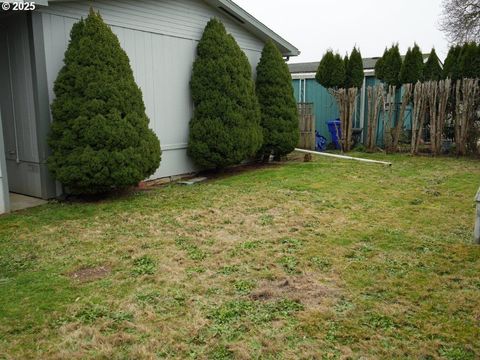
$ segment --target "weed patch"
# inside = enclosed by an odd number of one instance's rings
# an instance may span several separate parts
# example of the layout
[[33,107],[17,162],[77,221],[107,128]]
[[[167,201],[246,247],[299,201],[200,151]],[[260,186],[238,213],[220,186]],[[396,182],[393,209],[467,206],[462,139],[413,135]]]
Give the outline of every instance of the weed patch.
[[261,217],[260,215],[259,221],[258,221],[261,226],[270,226],[274,224],[274,217],[271,215],[262,215]]
[[236,292],[241,295],[247,295],[255,288],[255,284],[253,281],[243,280],[237,280],[239,281],[235,281],[234,286]]
[[87,305],[75,314],[74,318],[84,324],[92,324],[101,319],[107,319],[111,320],[115,323],[119,323],[129,321],[129,322],[133,321],[134,317],[132,313],[128,312],[121,311],[115,312],[105,306],[101,305]]
[[151,258],[147,256],[145,256],[134,260],[133,265],[134,265],[134,269],[132,270],[133,274],[138,276],[147,275],[152,275],[154,274],[156,270],[156,266],[155,261]]
[[203,261],[207,257],[207,253],[205,252],[196,245],[192,243],[192,240],[187,238],[178,238],[176,241],[177,246],[182,250],[186,252],[189,258],[194,261]]
[[314,257],[310,258],[310,265],[315,268],[322,271],[329,270],[332,266],[331,261],[327,259],[319,257]]
[[298,274],[301,272],[298,269],[299,262],[297,258],[293,256],[287,255],[280,257],[279,263],[287,274]]
[[247,319],[253,323],[264,323],[283,318],[287,318],[299,311],[303,310],[303,305],[296,301],[287,299],[283,299],[271,302],[261,302],[245,300],[230,301],[224,304],[210,314],[209,317],[215,324],[229,324],[240,320],[244,318]]
[[224,275],[231,275],[236,273],[239,272],[239,267],[236,265],[232,265],[230,266],[226,266],[222,267],[219,271],[219,274]]

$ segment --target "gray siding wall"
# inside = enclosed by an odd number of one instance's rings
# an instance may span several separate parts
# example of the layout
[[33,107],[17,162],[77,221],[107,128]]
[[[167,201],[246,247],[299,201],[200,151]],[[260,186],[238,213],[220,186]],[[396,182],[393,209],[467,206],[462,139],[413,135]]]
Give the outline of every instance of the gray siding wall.
[[81,1],[53,3],[48,7],[41,9],[43,21],[50,102],[54,99],[53,84],[59,71],[63,64],[63,56],[68,44],[71,27],[79,19],[86,16],[91,5],[100,12],[103,18],[112,28],[130,59],[136,81],[143,91],[144,99],[151,126],[161,140],[163,154],[161,166],[151,179],[188,173],[196,170],[186,153],[188,138],[188,127],[193,108],[189,88],[192,64],[195,58],[196,47],[206,24],[212,17],[220,18],[245,52],[254,69],[260,58],[263,42],[242,28],[236,21],[200,0],[122,0],[118,1],[101,0],[93,2]]

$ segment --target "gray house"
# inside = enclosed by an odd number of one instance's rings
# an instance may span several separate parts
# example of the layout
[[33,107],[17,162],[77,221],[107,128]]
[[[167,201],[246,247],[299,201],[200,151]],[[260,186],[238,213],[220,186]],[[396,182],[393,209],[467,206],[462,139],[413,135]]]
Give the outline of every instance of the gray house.
[[35,11],[0,11],[0,110],[1,119],[0,134],[0,212],[8,211],[9,192],[48,200],[62,193],[61,185],[52,179],[45,165],[48,155],[47,136],[51,120],[50,105],[54,97],[53,84],[63,63],[63,57],[69,41],[69,35],[72,25],[81,18],[86,16],[91,5],[100,12],[106,23],[110,25],[130,59],[136,81],[142,90],[151,127],[161,140],[163,154],[161,166],[151,179],[155,179],[193,172],[195,168],[186,153],[189,120],[192,114],[192,103],[189,90],[189,82],[197,44],[208,21],[214,16],[220,19],[245,52],[253,68],[257,65],[265,42],[270,38],[277,44],[286,58],[300,54],[295,47],[279,36],[230,0],[113,0],[81,1],[37,0]]

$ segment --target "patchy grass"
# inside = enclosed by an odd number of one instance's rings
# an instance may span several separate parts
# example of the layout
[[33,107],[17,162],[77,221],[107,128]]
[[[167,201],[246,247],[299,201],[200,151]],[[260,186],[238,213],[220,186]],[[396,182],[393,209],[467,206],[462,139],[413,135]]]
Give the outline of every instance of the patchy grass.
[[193,187],[170,186],[116,200],[93,203],[59,203],[0,217],[0,358],[84,359],[88,358],[191,359],[311,359],[363,358],[374,359],[480,359],[480,247],[471,244],[474,209],[473,198],[480,184],[480,165],[478,160],[371,155],[394,162],[393,168],[318,158],[312,163],[292,161],[281,166],[266,167],[222,177]]

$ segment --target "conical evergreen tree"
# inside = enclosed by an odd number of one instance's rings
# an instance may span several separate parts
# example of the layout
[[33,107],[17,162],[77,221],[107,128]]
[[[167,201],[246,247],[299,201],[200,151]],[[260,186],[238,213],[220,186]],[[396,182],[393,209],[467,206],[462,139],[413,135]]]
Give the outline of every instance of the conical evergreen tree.
[[459,70],[461,78],[480,78],[480,47],[475,42],[471,42],[463,45],[459,61]]
[[416,43],[413,48],[409,48],[406,55],[401,68],[400,76],[400,80],[402,84],[410,83],[414,84],[418,81],[423,81],[423,74],[424,64],[422,52]]
[[207,25],[197,48],[197,58],[194,63],[191,84],[192,95],[195,107],[193,117],[190,123],[190,133],[188,153],[197,165],[205,169],[219,169],[238,164],[247,159],[254,156],[262,145],[262,131],[260,125],[260,114],[259,105],[255,93],[251,67],[246,56],[232,36],[228,35],[223,24],[218,19],[211,19]]
[[376,78],[382,81],[386,80],[385,79],[385,60],[387,56],[388,52],[388,50],[386,47],[385,50],[381,58],[380,58],[376,61],[375,68],[375,74]]
[[299,127],[296,101],[294,95],[291,76],[288,67],[283,58],[281,53],[272,41],[268,41],[264,47],[260,61],[257,67],[257,71],[256,90],[260,105],[261,113],[261,123],[263,131],[263,145],[259,154],[263,157],[273,154],[276,158],[291,153],[299,143]]
[[343,61],[345,69],[345,82],[342,87],[345,88],[349,88],[349,87],[351,80],[349,77],[349,72],[348,74],[349,66],[349,58],[348,53],[344,56]]
[[460,69],[460,58],[462,51],[462,46],[454,46],[450,48],[450,49],[444,63],[443,72],[443,78],[449,78],[455,81],[461,78]]
[[100,15],[91,10],[87,18],[75,24],[72,29],[70,42],[65,55],[64,64],[53,87],[56,97],[52,105],[53,120],[49,141],[52,153],[48,161],[49,168],[56,179],[66,186],[68,191],[75,194],[92,194],[135,185],[140,181],[153,174],[160,164],[161,152],[158,138],[148,127],[149,120],[146,114],[141,91],[135,82],[128,57],[122,49],[118,40],[111,30],[103,21]]
[[434,48],[433,48],[429,56],[424,68],[423,74],[424,80],[428,81],[431,80],[437,81],[441,79],[442,77],[443,71],[438,57]]
[[384,54],[382,67],[381,71],[382,79],[387,85],[397,86],[401,85],[400,80],[400,73],[402,65],[402,60],[399,49],[398,44],[395,44]]
[[362,87],[364,79],[363,59],[359,50],[354,47],[351,53],[346,66],[346,87],[349,88],[355,87],[358,88]]
[[320,62],[316,75],[316,79],[319,84],[326,88],[343,88],[345,84],[346,78],[346,72],[345,65],[344,61],[339,54],[335,54],[330,50],[325,54]]

